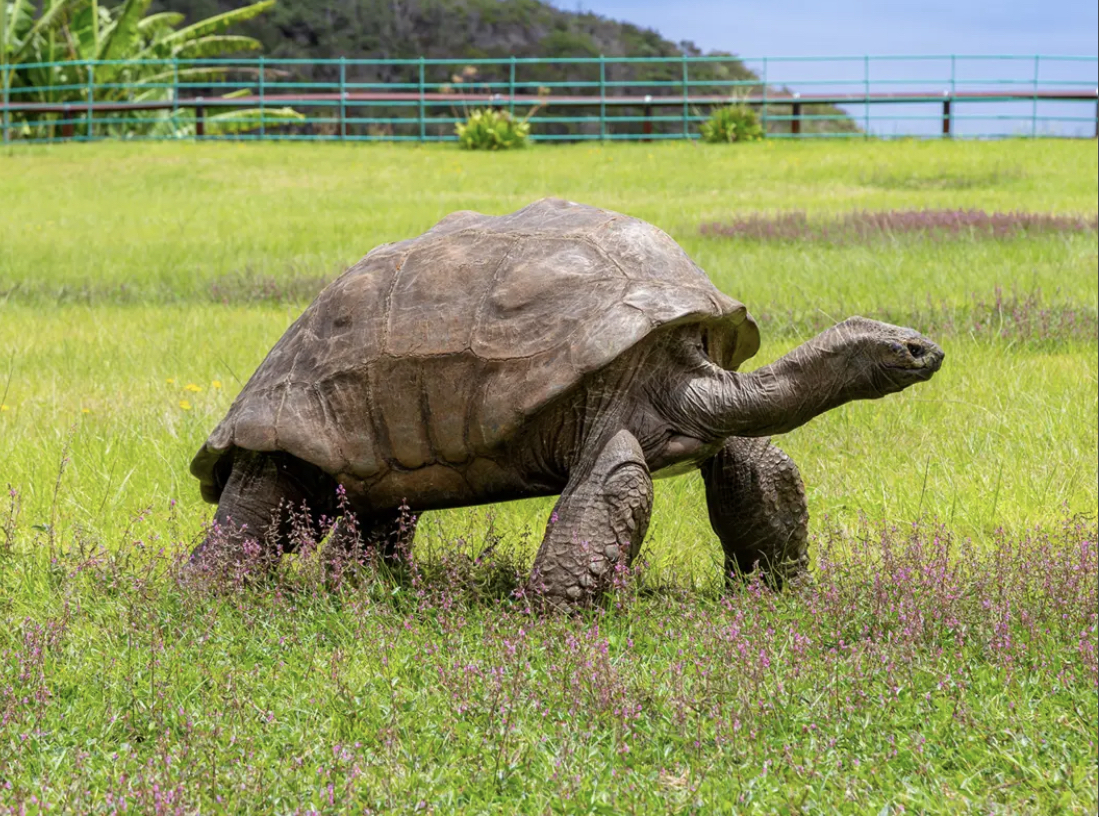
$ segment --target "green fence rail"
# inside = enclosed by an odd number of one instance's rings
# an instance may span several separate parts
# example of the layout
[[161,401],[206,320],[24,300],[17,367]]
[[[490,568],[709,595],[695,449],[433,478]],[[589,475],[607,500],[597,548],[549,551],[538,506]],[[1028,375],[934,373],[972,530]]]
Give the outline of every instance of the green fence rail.
[[[454,141],[454,127],[474,109],[490,105],[530,119],[532,139],[546,141],[692,139],[713,108],[735,100],[758,109],[769,138],[899,136],[1095,136],[1099,131],[1097,57],[1034,55],[919,55],[915,56],[775,57],[572,58],[329,60],[230,59],[95,61],[0,65],[0,126],[4,142],[84,141],[111,138],[146,139],[224,139],[372,141]],[[32,70],[39,84],[26,81]]]

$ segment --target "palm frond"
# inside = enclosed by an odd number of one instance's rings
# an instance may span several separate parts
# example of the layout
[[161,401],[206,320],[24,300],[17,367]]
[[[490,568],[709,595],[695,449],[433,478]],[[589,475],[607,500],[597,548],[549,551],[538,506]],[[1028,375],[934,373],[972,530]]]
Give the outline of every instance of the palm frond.
[[162,40],[163,44],[175,44],[220,32],[232,25],[253,18],[274,5],[277,0],[261,0],[250,5],[207,18],[175,32]]
[[185,15],[179,12],[165,11],[146,16],[138,24],[138,30],[144,34],[152,34],[162,27],[171,28],[183,21]]
[[125,0],[123,5],[110,32],[101,43],[98,58],[106,60],[119,59],[132,53],[134,44],[138,37],[138,29],[139,23],[152,0]]
[[219,56],[245,50],[258,50],[262,48],[262,44],[257,40],[251,37],[236,35],[208,35],[203,37],[185,42],[173,51],[173,57],[193,59]]
[[189,82],[199,82],[206,81],[215,82],[225,78],[227,71],[226,67],[212,66],[192,68],[182,68],[177,71],[171,69],[148,75],[135,78],[130,85],[134,87],[162,83],[176,79]]
[[7,62],[6,56],[10,50],[14,49],[16,41],[21,31],[25,32],[33,26],[33,14],[34,10],[32,0],[15,0],[11,2],[0,0],[0,62]]
[[22,43],[15,48],[8,63],[17,63],[23,61],[23,56],[34,42],[38,35],[50,31],[56,22],[62,18],[62,14],[86,0],[55,0],[45,8],[42,14],[34,23],[23,39]]
[[268,126],[291,123],[304,120],[306,116],[288,107],[274,109],[266,108],[265,109],[253,108],[231,110],[211,115],[206,117],[207,128],[209,132],[233,133],[243,133],[258,129],[261,121]]

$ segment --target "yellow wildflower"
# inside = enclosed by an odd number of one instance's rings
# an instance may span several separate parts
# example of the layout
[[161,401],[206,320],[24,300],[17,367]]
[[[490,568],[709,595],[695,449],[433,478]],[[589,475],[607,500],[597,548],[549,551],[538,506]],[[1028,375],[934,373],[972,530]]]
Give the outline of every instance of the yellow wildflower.
[[5,412],[9,410],[9,406],[5,404],[0,404],[0,412]]
[[166,382],[171,385],[171,384],[175,384],[176,380],[175,378],[167,378]]
[[92,411],[88,408],[82,408],[81,411],[82,413],[87,414],[91,412]]
[[186,391],[195,392],[199,392],[203,389],[195,383],[189,383],[184,387]]
[[185,411],[189,410],[193,407],[190,402],[186,400],[181,400],[179,403],[179,407]]
[[217,389],[218,389],[222,388],[222,384],[220,380],[213,380],[211,383],[212,388]]

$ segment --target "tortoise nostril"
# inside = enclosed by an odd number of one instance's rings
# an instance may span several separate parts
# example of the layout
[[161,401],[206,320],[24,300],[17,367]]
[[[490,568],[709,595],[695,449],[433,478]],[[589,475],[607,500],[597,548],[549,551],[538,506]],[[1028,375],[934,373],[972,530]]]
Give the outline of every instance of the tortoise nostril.
[[908,342],[906,345],[907,350],[913,357],[918,359],[924,356],[927,350],[920,344],[915,342]]

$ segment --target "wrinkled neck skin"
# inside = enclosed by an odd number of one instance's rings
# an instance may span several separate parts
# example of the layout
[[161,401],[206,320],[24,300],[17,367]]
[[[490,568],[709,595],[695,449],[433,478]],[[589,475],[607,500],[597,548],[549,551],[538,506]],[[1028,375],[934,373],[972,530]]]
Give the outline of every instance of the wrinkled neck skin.
[[697,347],[687,346],[682,353],[691,357],[689,365],[674,373],[675,382],[665,385],[667,411],[688,435],[708,443],[718,442],[730,436],[768,436],[792,431],[822,413],[854,399],[882,396],[886,391],[873,388],[872,377],[851,378],[852,361],[850,348],[844,346],[839,332],[834,326],[773,363],[749,373],[728,372],[705,358]]
[[706,416],[709,433],[723,439],[729,436],[757,437],[786,433],[808,422],[820,414],[862,396],[845,387],[846,381],[844,374],[848,367],[848,356],[845,351],[833,348],[817,338],[800,346],[773,363],[746,374],[722,372],[707,384],[704,394],[712,409]]

